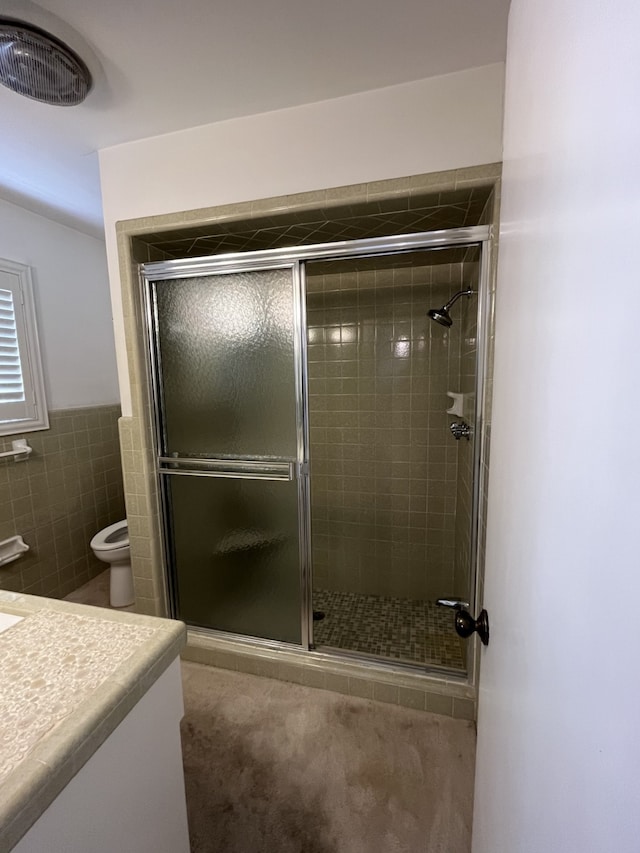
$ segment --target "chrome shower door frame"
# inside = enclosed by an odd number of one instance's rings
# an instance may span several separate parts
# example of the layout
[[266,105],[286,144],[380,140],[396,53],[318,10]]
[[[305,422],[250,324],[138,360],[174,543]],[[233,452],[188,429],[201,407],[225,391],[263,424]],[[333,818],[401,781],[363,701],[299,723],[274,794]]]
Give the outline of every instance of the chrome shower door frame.
[[[291,268],[294,280],[295,398],[296,412],[297,457],[295,465],[298,490],[298,511],[301,599],[300,605],[301,645],[242,635],[214,629],[194,629],[241,643],[275,648],[313,650],[310,472],[305,261],[341,259],[399,254],[420,250],[478,245],[482,248],[478,308],[478,332],[472,528],[471,543],[473,582],[471,592],[476,606],[478,594],[479,522],[481,473],[484,456],[483,416],[489,310],[489,259],[491,232],[490,226],[473,226],[460,228],[360,240],[344,241],[286,248],[224,254],[197,258],[145,263],[140,265],[140,295],[144,308],[146,361],[152,401],[154,457],[161,464],[163,441],[159,387],[159,353],[151,285],[152,281],[281,268]],[[157,464],[156,473],[161,501],[163,578],[171,616],[176,617],[176,592],[171,572],[170,523],[164,477]],[[424,671],[425,667],[372,658],[368,656],[345,652],[344,658],[357,658],[365,664],[398,671]],[[473,655],[470,664],[467,674],[448,673],[447,677],[474,681]],[[326,652],[312,652],[320,657],[326,657]],[[332,649],[331,654],[334,658],[341,653]]]
[[[140,268],[140,283],[145,319],[145,344],[153,417],[153,452],[162,519],[161,545],[165,591],[171,617],[178,617],[178,593],[172,555],[172,516],[169,505],[168,481],[171,476],[190,476],[264,480],[296,480],[297,490],[301,597],[308,595],[310,542],[309,519],[303,510],[308,502],[308,432],[305,425],[305,406],[302,370],[305,342],[303,338],[302,272],[300,263],[289,259],[271,258],[257,264],[250,258],[247,263],[219,264],[215,259],[192,266],[181,263],[159,270],[157,264],[143,264]],[[166,446],[161,388],[161,352],[159,343],[157,306],[154,297],[154,281],[265,271],[274,269],[290,270],[292,275],[295,409],[296,413],[296,456],[294,460],[266,462],[187,458],[183,459],[163,455],[162,448]],[[259,643],[267,646],[308,649],[309,624],[308,608],[300,606],[301,645],[207,628],[203,630],[242,642]]]

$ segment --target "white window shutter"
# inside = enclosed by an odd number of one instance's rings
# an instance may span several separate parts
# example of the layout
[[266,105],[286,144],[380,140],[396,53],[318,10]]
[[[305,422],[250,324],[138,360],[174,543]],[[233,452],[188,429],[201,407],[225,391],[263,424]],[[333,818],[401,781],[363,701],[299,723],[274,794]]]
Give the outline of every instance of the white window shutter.
[[49,427],[44,392],[43,374],[39,349],[30,270],[25,266],[0,259],[0,435],[15,434]]

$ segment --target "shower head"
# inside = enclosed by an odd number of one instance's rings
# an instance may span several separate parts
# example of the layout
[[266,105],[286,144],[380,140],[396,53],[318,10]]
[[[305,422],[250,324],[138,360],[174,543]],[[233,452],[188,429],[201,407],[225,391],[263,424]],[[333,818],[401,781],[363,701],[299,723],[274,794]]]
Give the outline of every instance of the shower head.
[[452,325],[452,321],[446,308],[447,307],[443,307],[439,309],[432,309],[428,311],[428,315],[431,319],[440,324],[446,327],[450,327]]
[[466,290],[462,290],[457,293],[441,308],[430,309],[428,312],[428,316],[433,320],[441,325],[448,327],[452,326],[453,322],[449,314],[449,310],[454,303],[462,296],[470,296],[474,294],[474,292],[471,288]]

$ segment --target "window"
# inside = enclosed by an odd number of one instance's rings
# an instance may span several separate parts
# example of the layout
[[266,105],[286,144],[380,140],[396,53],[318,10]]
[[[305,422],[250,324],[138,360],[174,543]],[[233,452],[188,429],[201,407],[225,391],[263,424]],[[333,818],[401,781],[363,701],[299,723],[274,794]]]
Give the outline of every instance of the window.
[[0,436],[49,428],[44,390],[43,374],[39,348],[31,276],[29,267],[0,258]]

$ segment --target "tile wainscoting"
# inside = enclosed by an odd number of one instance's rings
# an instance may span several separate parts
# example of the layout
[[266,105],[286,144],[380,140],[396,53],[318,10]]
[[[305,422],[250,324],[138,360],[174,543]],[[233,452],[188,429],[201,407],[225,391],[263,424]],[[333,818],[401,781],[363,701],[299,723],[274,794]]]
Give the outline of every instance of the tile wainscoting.
[[118,430],[119,404],[51,411],[49,430],[7,436],[0,439],[0,452],[11,448],[11,442],[18,438],[25,438],[33,451],[26,461],[18,461],[8,458],[0,459],[0,541],[20,533],[30,549],[24,556],[0,569],[0,588],[60,599],[104,570],[105,566],[93,556],[89,542],[97,531],[125,517],[123,486]]

